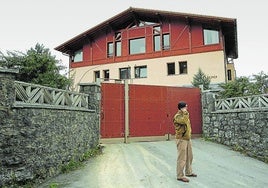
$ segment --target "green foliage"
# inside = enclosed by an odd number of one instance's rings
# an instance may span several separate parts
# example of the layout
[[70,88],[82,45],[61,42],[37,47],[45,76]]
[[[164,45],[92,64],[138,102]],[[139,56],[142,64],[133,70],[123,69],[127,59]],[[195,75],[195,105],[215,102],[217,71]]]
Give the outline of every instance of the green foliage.
[[77,161],[73,159],[71,159],[68,163],[68,164],[62,166],[61,168],[61,172],[63,173],[67,173],[73,170],[77,169],[81,167],[83,167],[84,164],[80,161]]
[[260,73],[256,75],[253,75],[252,79],[249,77],[242,76],[237,78],[233,81],[219,85],[224,89],[219,94],[219,98],[224,98],[239,97],[252,95],[256,95],[263,94],[267,93],[268,89],[268,75],[263,72]]
[[57,188],[58,186],[58,184],[56,183],[51,183],[49,186],[49,188]]
[[262,70],[259,74],[255,74],[254,73],[253,78],[256,84],[257,89],[263,94],[268,93],[268,73],[264,73]]
[[19,73],[16,78],[21,81],[26,82],[43,85],[45,86],[59,88],[64,89],[71,84],[71,80],[60,74],[60,71],[63,71],[67,68],[59,64],[61,63],[57,59],[56,61],[56,57],[51,55],[50,49],[44,47],[44,46],[37,43],[34,48],[29,49],[25,53],[18,51],[12,52],[8,50],[6,55],[0,51],[0,67],[11,68],[19,68]]
[[211,80],[206,74],[205,76],[205,73],[199,68],[197,73],[194,75],[193,80],[192,82],[193,86],[198,87],[201,85],[203,85],[203,89],[205,90],[209,89],[209,87]]

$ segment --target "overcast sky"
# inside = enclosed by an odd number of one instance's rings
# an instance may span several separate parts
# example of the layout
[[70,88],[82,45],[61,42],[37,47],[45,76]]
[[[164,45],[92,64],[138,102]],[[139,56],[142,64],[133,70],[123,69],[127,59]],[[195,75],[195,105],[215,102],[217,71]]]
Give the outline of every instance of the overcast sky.
[[39,43],[50,49],[52,53],[57,59],[62,60],[66,65],[68,62],[68,58],[60,53],[54,50],[54,48],[81,33],[114,16],[131,7],[153,9],[206,15],[233,18],[237,18],[238,44],[238,59],[234,59],[237,76],[249,76],[253,74],[257,74],[262,71],[268,73],[268,64],[266,54],[268,51],[268,25],[266,19],[268,17],[267,4],[265,0],[183,0],[99,0],[95,1],[85,0],[0,0],[0,16],[1,20],[0,27],[0,51],[4,52],[17,50],[24,52]]

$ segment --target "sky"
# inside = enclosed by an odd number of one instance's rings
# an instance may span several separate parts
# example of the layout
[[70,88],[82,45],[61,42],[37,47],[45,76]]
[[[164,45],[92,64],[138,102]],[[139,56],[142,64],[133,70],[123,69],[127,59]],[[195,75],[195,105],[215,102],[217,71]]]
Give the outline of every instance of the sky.
[[237,76],[249,76],[263,72],[268,73],[268,64],[266,54],[268,51],[268,25],[266,19],[268,16],[266,1],[262,0],[223,0],[225,1],[215,0],[99,0],[95,1],[85,0],[0,0],[0,16],[1,20],[0,29],[0,51],[6,53],[6,51],[18,51],[25,52],[39,43],[50,49],[51,53],[56,56],[56,59],[61,60],[65,66],[68,66],[68,57],[57,51],[54,48],[87,30],[124,11],[130,7],[152,9],[215,16],[237,19],[238,53],[238,58],[234,60]]

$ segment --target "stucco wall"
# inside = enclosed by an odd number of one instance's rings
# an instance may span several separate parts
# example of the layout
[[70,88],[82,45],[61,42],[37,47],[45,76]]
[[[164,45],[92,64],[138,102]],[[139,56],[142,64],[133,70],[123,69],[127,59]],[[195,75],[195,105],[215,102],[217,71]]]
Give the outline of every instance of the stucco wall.
[[[213,52],[201,53],[194,54],[175,56],[166,57],[141,60],[107,64],[92,66],[88,66],[76,68],[71,68],[71,74],[74,78],[74,85],[78,91],[78,83],[85,82],[94,82],[94,71],[100,71],[100,78],[104,78],[103,70],[109,70],[111,80],[112,79],[119,79],[119,69],[129,67],[131,68],[131,83],[136,84],[151,85],[174,86],[180,86],[191,85],[194,76],[197,72],[199,68],[207,75],[211,78],[211,83],[220,83],[225,82],[225,69],[224,56],[223,51],[217,51]],[[147,78],[135,78],[135,72],[134,74],[135,67],[140,66],[144,66],[147,65]],[[187,61],[188,73],[186,74],[179,74],[179,62],[183,61]],[[172,63],[175,62],[175,75],[167,75],[167,63]]]

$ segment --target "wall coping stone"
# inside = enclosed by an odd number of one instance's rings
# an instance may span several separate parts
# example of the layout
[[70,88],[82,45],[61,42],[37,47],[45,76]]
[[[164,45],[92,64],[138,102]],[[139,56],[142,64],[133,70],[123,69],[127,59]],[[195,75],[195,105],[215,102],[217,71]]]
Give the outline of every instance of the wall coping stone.
[[0,73],[14,73],[15,74],[19,73],[19,69],[11,69],[0,67]]
[[253,112],[258,111],[256,112],[267,111],[268,109],[268,107],[264,107],[262,108],[255,108],[239,109],[234,109],[230,110],[232,109],[226,110],[220,110],[209,112],[213,114],[224,113],[232,113],[237,112],[235,113],[239,112],[243,113],[241,112]]
[[96,83],[79,83],[80,86],[100,86],[100,84]]

